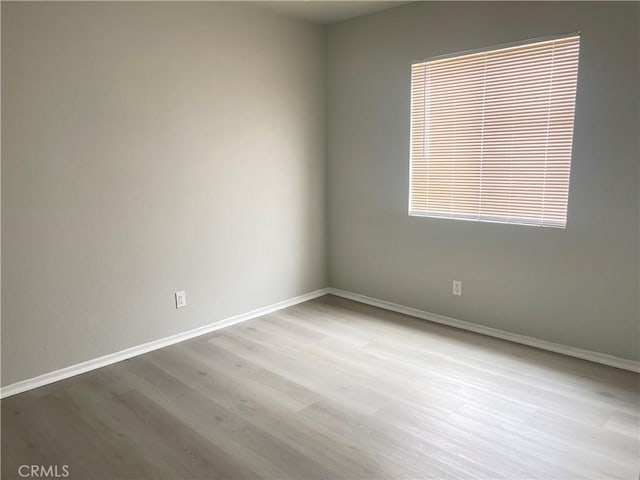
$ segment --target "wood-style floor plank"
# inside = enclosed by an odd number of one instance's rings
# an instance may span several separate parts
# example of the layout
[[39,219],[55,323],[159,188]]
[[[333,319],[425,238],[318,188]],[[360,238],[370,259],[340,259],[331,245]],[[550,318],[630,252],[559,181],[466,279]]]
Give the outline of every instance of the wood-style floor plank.
[[70,478],[81,479],[409,479],[638,479],[640,468],[640,375],[428,322],[331,296],[327,296],[60,382],[2,400],[2,479],[18,478],[19,465],[69,465]]

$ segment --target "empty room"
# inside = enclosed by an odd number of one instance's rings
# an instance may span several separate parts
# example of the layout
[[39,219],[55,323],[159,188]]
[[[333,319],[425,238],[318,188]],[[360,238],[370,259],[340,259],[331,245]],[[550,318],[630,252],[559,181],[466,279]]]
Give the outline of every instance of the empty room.
[[1,479],[160,480],[640,479],[640,2],[565,2],[215,1],[1,1]]

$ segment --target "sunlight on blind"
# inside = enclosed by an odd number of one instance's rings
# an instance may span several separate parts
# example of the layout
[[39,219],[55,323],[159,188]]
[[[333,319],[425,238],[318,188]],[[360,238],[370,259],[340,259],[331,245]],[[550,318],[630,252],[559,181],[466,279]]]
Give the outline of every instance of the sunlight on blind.
[[568,37],[412,64],[411,85],[411,153],[409,215],[415,215],[565,228],[566,224],[580,36]]

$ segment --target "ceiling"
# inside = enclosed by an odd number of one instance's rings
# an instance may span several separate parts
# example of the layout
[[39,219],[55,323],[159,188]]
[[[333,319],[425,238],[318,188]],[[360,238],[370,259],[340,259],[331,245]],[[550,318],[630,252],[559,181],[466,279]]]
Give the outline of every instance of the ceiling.
[[314,23],[325,24],[342,21],[384,10],[397,6],[408,3],[408,1],[349,1],[327,0],[306,0],[302,1],[291,0],[287,1],[262,1],[258,3],[263,6],[281,13]]

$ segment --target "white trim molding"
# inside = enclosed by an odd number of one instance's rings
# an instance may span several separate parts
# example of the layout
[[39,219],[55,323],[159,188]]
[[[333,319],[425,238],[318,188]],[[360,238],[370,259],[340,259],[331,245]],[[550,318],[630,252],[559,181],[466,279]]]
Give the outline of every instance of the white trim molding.
[[323,288],[279,302],[193,329],[83,362],[8,385],[0,389],[0,398],[8,397],[109,365],[230,326],[268,314],[291,306],[329,294],[441,324],[554,352],[634,372],[640,372],[640,362],[621,358],[555,343],[476,324],[351,292],[333,288]]
[[334,288],[328,288],[327,293],[377,307],[441,324],[517,343],[598,363],[634,372],[640,372],[640,362],[564,345],[497,329],[425,311],[402,305],[355,293]]
[[139,345],[50,372],[5,386],[0,389],[0,398],[8,397],[80,374],[106,366],[155,350],[221,329],[233,325],[271,313],[303,302],[323,296],[328,293],[328,289],[323,288],[244,313],[193,329]]

